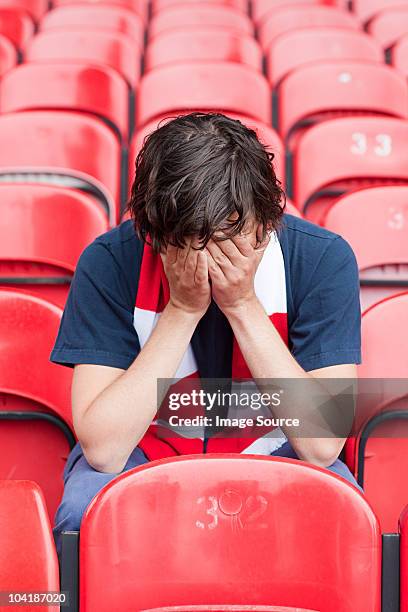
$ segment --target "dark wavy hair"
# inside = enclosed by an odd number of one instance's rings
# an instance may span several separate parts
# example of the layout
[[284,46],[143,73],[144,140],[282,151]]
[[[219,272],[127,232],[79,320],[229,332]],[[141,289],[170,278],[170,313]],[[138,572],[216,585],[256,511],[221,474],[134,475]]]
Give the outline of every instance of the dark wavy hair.
[[238,121],[220,114],[206,113],[193,113],[172,119],[148,136],[136,159],[136,175],[128,205],[138,236],[152,245],[156,252],[163,251],[169,243],[181,248],[185,246],[185,238],[195,236],[200,240],[200,247],[204,247],[215,232],[222,231],[228,238],[241,232],[247,220],[254,220],[263,225],[265,238],[266,231],[278,229],[282,217],[284,205],[284,194],[274,172],[272,161],[274,157],[258,139],[256,133]]

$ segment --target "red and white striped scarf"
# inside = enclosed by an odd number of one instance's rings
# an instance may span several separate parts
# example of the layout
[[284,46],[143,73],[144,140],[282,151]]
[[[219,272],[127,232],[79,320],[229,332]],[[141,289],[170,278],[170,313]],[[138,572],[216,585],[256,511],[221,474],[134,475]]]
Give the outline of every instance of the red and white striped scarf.
[[[169,287],[160,256],[154,253],[151,247],[145,244],[142,259],[134,315],[134,325],[142,348],[147,341],[169,299]],[[255,292],[273,324],[286,344],[288,344],[288,331],[285,268],[282,251],[277,235],[273,233],[256,272],[254,282]],[[151,460],[182,454],[194,454],[203,452],[203,440],[199,438],[188,438],[180,436],[172,438],[163,438],[158,435],[158,426],[154,421],[138,445]],[[285,437],[281,431],[279,436],[254,438],[212,437],[207,440],[206,452],[229,452],[263,454],[269,454],[284,443]],[[187,378],[199,378],[200,375],[191,342],[184,355],[175,375],[177,381]],[[232,379],[250,379],[251,375],[238,344],[234,337],[232,356]]]

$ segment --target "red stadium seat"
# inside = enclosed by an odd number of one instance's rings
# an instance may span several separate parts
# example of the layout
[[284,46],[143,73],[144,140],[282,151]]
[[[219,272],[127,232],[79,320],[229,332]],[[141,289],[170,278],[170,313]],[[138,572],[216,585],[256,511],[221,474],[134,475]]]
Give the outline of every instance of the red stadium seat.
[[[0,588],[2,592],[30,593],[59,592],[59,574],[58,561],[42,492],[36,483],[26,480],[0,480]],[[24,605],[18,604],[19,610],[28,612],[34,609],[38,612],[59,612],[60,606],[47,604],[41,605]],[[2,612],[10,611],[10,606],[0,606]]]
[[[256,606],[292,606],[328,612],[380,611],[381,542],[377,519],[362,495],[350,484],[324,470],[294,460],[252,456],[220,455],[187,456],[158,461],[119,476],[96,496],[86,512],[81,525],[80,542],[80,612],[107,612],[117,607],[123,612],[170,606],[202,606],[221,610],[234,605],[256,610]],[[110,590],[101,590],[100,584],[110,584]],[[165,572],[158,572],[157,567],[166,568]]]
[[17,52],[14,46],[10,40],[4,36],[0,34],[0,78],[17,64]]
[[0,90],[0,113],[27,110],[69,110],[89,113],[105,121],[115,132],[122,142],[127,142],[129,135],[129,98],[130,94],[127,83],[116,71],[106,66],[99,66],[81,62],[53,62],[47,63],[31,63],[23,64],[8,72],[2,80]]
[[[273,163],[276,175],[281,182],[284,183],[284,152],[283,145],[279,136],[272,128],[252,119],[232,113],[226,113],[231,117],[239,120],[250,128],[255,130],[261,142],[275,155]],[[161,125],[165,124],[166,120],[162,119],[152,121],[136,132],[129,149],[129,192],[135,176],[135,163],[136,157],[143,145],[145,138]],[[173,116],[168,119],[174,118],[174,114]]]
[[370,21],[368,28],[369,33],[377,39],[385,50],[393,46],[396,41],[402,36],[408,32],[408,5],[398,5],[400,6],[391,7],[380,12]]
[[[206,0],[206,4],[213,4],[217,6],[224,6],[239,10],[246,13],[248,12],[248,4],[247,0]],[[151,0],[153,14],[155,14],[170,7],[180,4],[180,0]],[[203,0],[181,0],[185,4],[192,4],[201,3]]]
[[408,506],[406,506],[400,517],[399,523],[400,541],[400,593],[401,605],[400,612],[408,612]]
[[166,31],[152,40],[146,49],[145,60],[145,67],[146,71],[165,65],[183,62],[200,61],[227,61],[246,65],[260,71],[262,70],[262,52],[257,42],[252,36],[232,31],[226,28],[202,27],[194,27],[187,30],[181,29],[174,29]]
[[34,32],[34,23],[28,14],[24,11],[20,9],[6,8],[2,8],[0,3],[0,34],[8,38],[14,45],[17,49],[21,50],[32,36]]
[[388,533],[397,531],[398,518],[402,509],[407,504],[408,490],[406,476],[408,469],[408,412],[407,408],[408,386],[408,293],[403,293],[383,300],[372,306],[362,316],[362,340],[363,362],[358,368],[360,380],[359,388],[360,398],[357,410],[358,421],[356,425],[356,435],[348,440],[346,448],[347,462],[354,471],[359,482],[364,488],[365,495],[379,518],[383,532]]
[[318,5],[323,3],[319,0],[302,0],[300,3],[300,0],[253,0],[252,5],[252,15],[255,21],[260,25],[263,19],[267,18],[268,14],[272,14],[276,10],[283,6],[291,5],[292,4],[297,5],[304,4],[311,5]]
[[149,28],[149,38],[151,39],[160,34],[169,30],[183,28],[186,30],[196,26],[205,27],[210,26],[216,28],[220,27],[227,28],[232,32],[236,32],[246,34],[253,34],[253,25],[248,16],[243,13],[228,7],[211,4],[195,4],[191,5],[187,4],[179,4],[171,8],[164,10],[153,16]]
[[80,255],[84,248],[98,236],[108,230],[107,217],[90,195],[69,189],[44,185],[0,184],[0,286],[9,285],[27,290],[64,308],[64,306],[73,273]]
[[362,287],[361,301],[363,310],[374,303],[390,295],[400,292],[404,286],[408,289],[408,225],[405,221],[408,216],[408,186],[390,186],[364,189],[353,192],[339,199],[328,211],[323,224],[330,230],[341,235],[351,244],[357,259]]
[[63,490],[62,473],[67,456],[75,441],[72,431],[70,392],[72,370],[50,363],[49,357],[59,326],[62,310],[56,306],[35,296],[13,290],[1,289],[0,294],[0,445],[2,450],[0,458],[0,479],[28,479],[39,483],[45,496],[50,517],[54,515]]
[[5,8],[21,9],[31,16],[35,21],[39,21],[42,17],[47,11],[49,7],[49,0],[0,0],[0,8],[7,7]]
[[307,218],[320,222],[325,209],[336,197],[359,187],[394,184],[408,184],[408,167],[406,151],[406,144],[408,137],[408,121],[393,118],[373,117],[358,117],[333,119],[312,127],[300,140],[295,150],[294,169],[294,184],[296,205],[305,213]]
[[279,132],[289,148],[293,148],[294,142],[307,128],[323,120],[343,115],[380,114],[404,118],[408,118],[408,86],[406,80],[395,70],[384,65],[353,61],[338,61],[334,62],[321,62],[308,65],[292,72],[282,81],[279,91]]
[[392,62],[396,69],[400,71],[407,79],[408,75],[408,34],[398,40],[398,41],[394,46],[392,50]]
[[227,62],[203,62],[199,64],[191,62],[163,67],[147,73],[141,80],[138,99],[136,125],[140,127],[155,118],[191,110],[213,110],[237,113],[251,117],[270,125],[271,113],[270,92],[266,79],[259,73],[245,66]]
[[41,30],[53,30],[61,28],[66,29],[73,29],[77,30],[81,28],[94,29],[100,28],[122,33],[127,35],[135,41],[139,41],[142,43],[144,36],[144,26],[143,21],[140,16],[123,7],[111,5],[105,5],[101,4],[97,5],[84,3],[72,5],[62,6],[51,11],[45,15],[41,22]]
[[68,30],[59,29],[41,32],[33,38],[27,49],[26,57],[27,61],[45,61],[62,60],[71,61],[79,60],[102,64],[111,67],[124,77],[133,89],[138,82],[140,77],[141,63],[140,59],[141,53],[141,41],[133,40],[127,35],[111,31],[98,29],[90,30],[86,29]]
[[267,50],[272,42],[280,35],[289,31],[307,27],[329,27],[346,28],[356,30],[360,28],[358,20],[350,13],[335,7],[309,4],[297,4],[286,6],[282,5],[271,11],[261,22],[258,31],[258,38],[264,50]]
[[313,27],[315,28],[307,28],[297,31],[290,31],[280,36],[271,46],[266,56],[268,68],[269,81],[273,87],[277,87],[283,78],[293,70],[314,61],[343,60],[356,60],[378,62],[383,61],[383,55],[380,45],[371,37],[365,33],[348,29]]
[[65,6],[69,5],[90,4],[93,6],[101,6],[108,5],[117,6],[128,9],[146,19],[148,12],[148,2],[142,2],[139,0],[53,0],[53,7]]
[[[197,606],[192,606],[174,606],[157,608],[141,611],[144,612],[249,612],[248,607],[236,606],[204,606],[199,605]],[[251,606],[250,608],[251,612],[316,612],[297,607],[295,608],[268,606]]]
[[362,22],[366,24],[368,22],[377,14],[386,9],[390,7],[403,5],[405,3],[400,0],[353,0],[353,11]]
[[91,193],[100,204],[112,223],[120,216],[120,144],[112,131],[100,121],[88,116],[77,113],[57,111],[26,111],[0,116],[0,181],[10,183],[41,183],[68,187]]

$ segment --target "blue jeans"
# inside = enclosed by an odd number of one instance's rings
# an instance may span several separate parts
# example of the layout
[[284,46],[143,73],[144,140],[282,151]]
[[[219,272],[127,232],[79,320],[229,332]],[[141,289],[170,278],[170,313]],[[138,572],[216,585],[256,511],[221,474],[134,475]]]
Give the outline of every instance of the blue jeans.
[[[79,531],[80,525],[84,512],[93,498],[101,489],[119,474],[115,474],[98,472],[89,465],[83,454],[81,446],[78,442],[69,455],[64,471],[64,492],[62,500],[56,514],[53,532],[58,552],[60,552],[60,536],[63,531]],[[340,476],[362,491],[347,466],[338,459],[326,469]],[[122,473],[141,465],[149,461],[143,451],[137,447],[130,456]],[[272,453],[271,456],[276,456],[299,459],[291,446],[288,442]]]

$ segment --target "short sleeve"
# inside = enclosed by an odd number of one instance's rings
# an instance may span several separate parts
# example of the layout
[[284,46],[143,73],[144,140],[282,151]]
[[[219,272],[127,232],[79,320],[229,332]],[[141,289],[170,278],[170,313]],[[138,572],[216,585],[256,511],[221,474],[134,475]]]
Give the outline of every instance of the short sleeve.
[[292,353],[300,365],[307,371],[348,363],[361,363],[361,314],[359,292],[359,279],[357,263],[352,249],[346,241],[339,236],[330,242],[314,271],[295,308],[295,315],[290,331]]
[[134,302],[129,292],[123,272],[107,246],[97,240],[85,249],[79,260],[71,286],[55,345],[51,355],[51,361],[72,367],[77,364],[91,364],[108,366],[126,369],[130,366],[140,351],[140,345],[133,323]]

